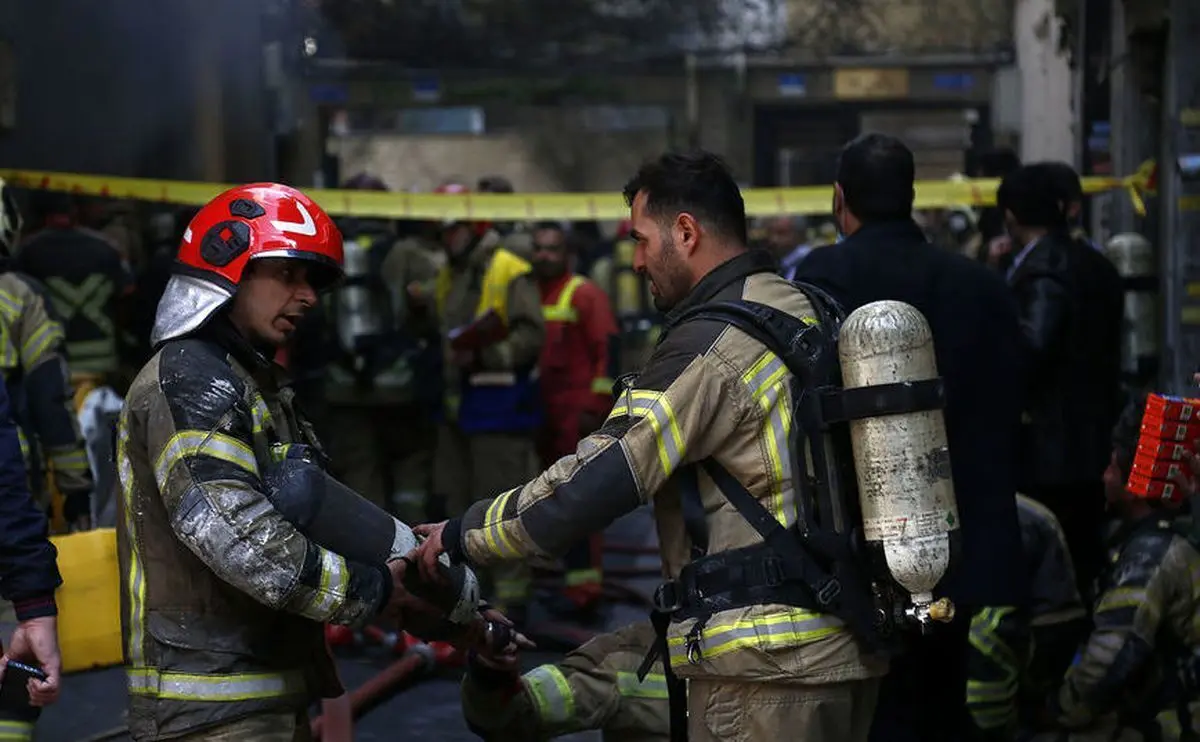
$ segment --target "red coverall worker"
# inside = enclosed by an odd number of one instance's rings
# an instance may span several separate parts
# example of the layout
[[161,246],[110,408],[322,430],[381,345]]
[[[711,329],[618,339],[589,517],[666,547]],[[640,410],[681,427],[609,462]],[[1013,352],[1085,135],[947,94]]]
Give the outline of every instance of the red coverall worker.
[[[536,225],[533,234],[533,269],[540,287],[546,336],[539,363],[539,371],[544,409],[544,423],[538,439],[538,452],[543,467],[547,468],[561,457],[573,454],[580,440],[598,428],[612,408],[612,380],[609,375],[610,347],[619,333],[608,297],[597,284],[571,271],[571,251],[562,225],[547,222]],[[593,606],[601,594],[602,538],[597,534],[569,551],[565,557],[565,595],[576,608],[583,609]]]

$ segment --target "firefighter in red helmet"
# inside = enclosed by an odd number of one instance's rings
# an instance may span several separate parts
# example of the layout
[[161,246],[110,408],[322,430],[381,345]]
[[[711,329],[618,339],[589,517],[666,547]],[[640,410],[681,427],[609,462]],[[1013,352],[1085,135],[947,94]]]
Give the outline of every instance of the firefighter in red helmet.
[[321,451],[310,426],[298,413],[272,359],[323,290],[342,277],[343,239],[327,214],[303,193],[279,184],[252,184],[225,191],[198,212],[184,233],[175,270],[159,305],[151,339],[156,352],[132,383],[119,424],[117,462],[123,500],[118,535],[132,739],[288,741],[307,737],[305,711],[317,697],[335,698],[343,693],[324,641],[322,623],[359,624],[378,615],[430,609],[403,588],[404,562],[358,564],[319,546],[282,517],[269,500],[263,478],[283,445],[304,444]]

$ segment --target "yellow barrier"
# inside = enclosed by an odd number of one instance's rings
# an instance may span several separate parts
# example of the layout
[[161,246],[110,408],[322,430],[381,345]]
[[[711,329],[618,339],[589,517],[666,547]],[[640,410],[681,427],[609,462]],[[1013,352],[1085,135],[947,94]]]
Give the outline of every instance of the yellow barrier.
[[55,595],[59,610],[58,630],[64,672],[73,672],[122,663],[122,648],[120,618],[120,591],[116,536],[115,529],[107,528],[51,537],[58,551],[58,565],[64,582]]
[[[629,211],[620,193],[417,194],[322,189],[304,190],[333,216],[343,216],[430,220],[454,219],[515,221],[528,220],[611,220],[627,218]],[[0,176],[13,185],[27,188],[182,205],[200,206],[231,185],[65,173],[0,169]],[[797,215],[817,215],[830,213],[832,186],[743,190],[748,216]],[[954,181],[921,181],[916,184],[916,209],[994,205],[998,179],[964,180]],[[1153,177],[1152,163],[1145,164],[1135,175],[1124,178],[1090,177],[1082,179],[1085,193],[1092,194],[1121,189],[1128,191],[1139,213],[1144,211],[1139,191],[1145,191]]]

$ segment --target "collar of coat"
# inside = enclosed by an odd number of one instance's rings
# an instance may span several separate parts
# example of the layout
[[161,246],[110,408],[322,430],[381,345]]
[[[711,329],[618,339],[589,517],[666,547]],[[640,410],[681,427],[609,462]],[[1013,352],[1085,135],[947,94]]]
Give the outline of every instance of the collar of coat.
[[724,289],[730,285],[743,280],[750,275],[760,273],[775,273],[777,266],[775,258],[764,249],[748,249],[716,267],[701,279],[687,296],[667,314],[666,325],[671,325],[673,318],[677,317],[690,308],[711,301]]

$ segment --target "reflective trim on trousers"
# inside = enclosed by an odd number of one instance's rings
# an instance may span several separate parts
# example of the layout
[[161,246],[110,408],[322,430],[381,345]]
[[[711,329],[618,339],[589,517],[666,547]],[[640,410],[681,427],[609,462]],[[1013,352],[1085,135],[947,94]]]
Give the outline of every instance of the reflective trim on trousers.
[[161,672],[153,668],[132,668],[127,671],[128,686],[130,694],[167,700],[239,702],[296,695],[304,692],[305,685],[302,673],[255,673],[216,675],[169,672]]

